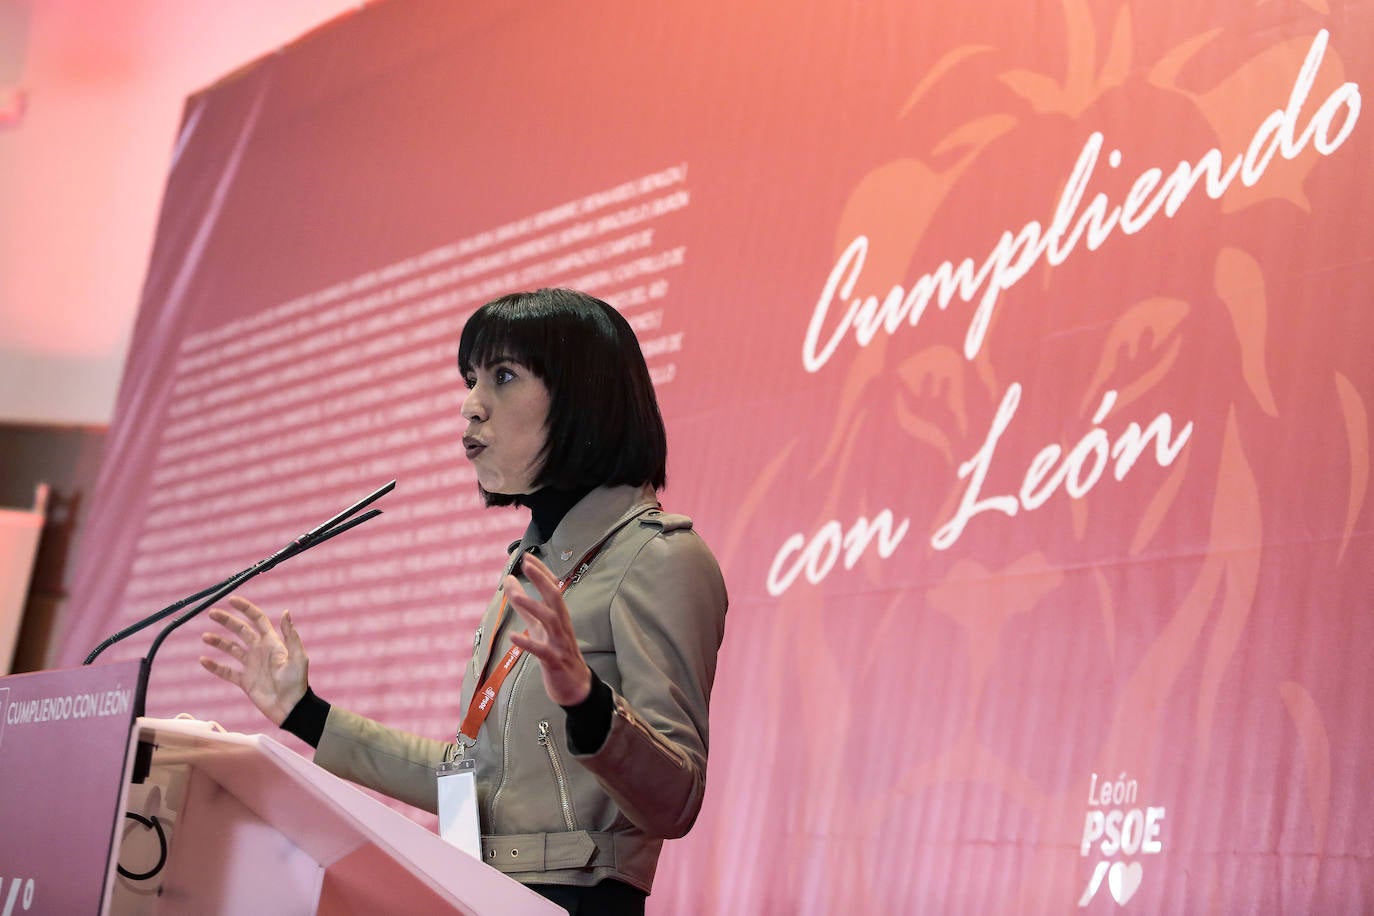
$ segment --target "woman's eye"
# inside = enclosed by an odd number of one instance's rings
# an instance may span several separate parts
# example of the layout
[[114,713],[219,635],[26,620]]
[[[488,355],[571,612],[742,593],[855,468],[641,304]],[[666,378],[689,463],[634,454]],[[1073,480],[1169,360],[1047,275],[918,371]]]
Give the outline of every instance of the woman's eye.
[[476,377],[473,375],[466,375],[463,379],[466,388],[470,390],[474,388],[476,384]]
[[504,384],[514,379],[515,375],[509,368],[501,367],[494,372],[493,376],[497,384]]

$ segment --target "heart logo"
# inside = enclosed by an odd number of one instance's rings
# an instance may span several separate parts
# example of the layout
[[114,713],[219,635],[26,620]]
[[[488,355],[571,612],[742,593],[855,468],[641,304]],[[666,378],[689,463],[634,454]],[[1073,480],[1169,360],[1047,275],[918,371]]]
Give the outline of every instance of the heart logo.
[[1123,905],[1132,898],[1140,886],[1143,875],[1143,866],[1137,862],[1126,863],[1120,862],[1114,862],[1111,867],[1108,874],[1108,886],[1111,894],[1118,904]]

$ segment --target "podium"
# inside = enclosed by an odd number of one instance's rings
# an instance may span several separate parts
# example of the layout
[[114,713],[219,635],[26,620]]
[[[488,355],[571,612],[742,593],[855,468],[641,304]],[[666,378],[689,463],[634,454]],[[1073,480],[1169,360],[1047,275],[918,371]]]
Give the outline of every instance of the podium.
[[[198,720],[133,718],[129,697],[143,673],[137,661],[0,678],[0,807],[6,812],[0,838],[0,911],[15,913],[204,914],[383,914],[387,913],[556,914],[563,910],[268,737],[227,733]],[[140,744],[152,746],[150,770],[139,783],[130,782]]]

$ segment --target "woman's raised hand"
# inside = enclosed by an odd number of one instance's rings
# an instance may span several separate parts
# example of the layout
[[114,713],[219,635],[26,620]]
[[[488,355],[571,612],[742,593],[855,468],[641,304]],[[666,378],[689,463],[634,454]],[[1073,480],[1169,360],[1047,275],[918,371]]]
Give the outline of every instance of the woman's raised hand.
[[566,706],[574,705],[586,699],[591,690],[591,672],[579,648],[569,614],[552,572],[537,558],[528,553],[522,558],[523,570],[544,601],[538,601],[528,597],[514,576],[507,576],[502,585],[507,598],[528,626],[527,633],[516,633],[511,636],[513,644],[539,658],[546,692],[555,703]]
[[229,664],[204,655],[198,661],[210,673],[240,688],[268,719],[279,727],[307,690],[308,659],[299,636],[291,620],[289,611],[282,613],[280,635],[264,611],[245,599],[235,596],[228,600],[237,615],[217,607],[210,610],[209,615],[229,636],[214,632],[202,633],[202,642],[229,656],[236,664]]

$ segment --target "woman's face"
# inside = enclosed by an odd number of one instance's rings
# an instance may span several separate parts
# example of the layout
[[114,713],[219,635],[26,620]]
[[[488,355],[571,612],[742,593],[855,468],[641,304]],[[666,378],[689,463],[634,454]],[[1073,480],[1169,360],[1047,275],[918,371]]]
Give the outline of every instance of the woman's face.
[[469,422],[463,440],[467,458],[474,466],[479,484],[489,493],[512,495],[531,492],[545,442],[550,396],[546,384],[525,366],[511,359],[499,356],[486,366],[474,368],[464,375],[468,393],[463,401],[462,415]]

